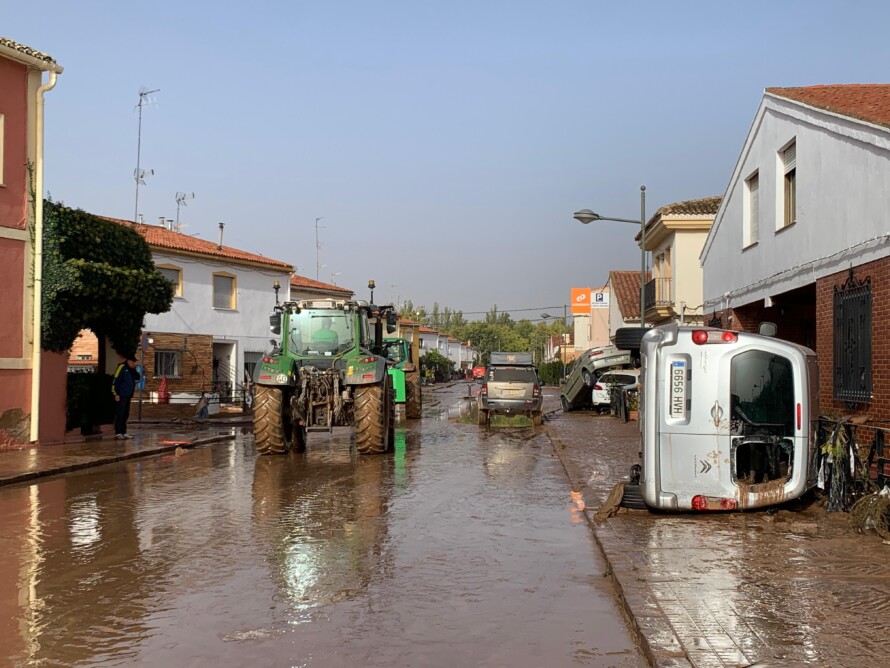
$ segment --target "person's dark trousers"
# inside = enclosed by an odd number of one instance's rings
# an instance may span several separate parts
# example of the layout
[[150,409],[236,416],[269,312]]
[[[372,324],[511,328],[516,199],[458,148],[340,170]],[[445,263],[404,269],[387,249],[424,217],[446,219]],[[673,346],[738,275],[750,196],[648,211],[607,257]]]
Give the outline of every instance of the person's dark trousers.
[[115,434],[127,434],[127,422],[129,414],[131,401],[131,397],[120,397],[115,403]]

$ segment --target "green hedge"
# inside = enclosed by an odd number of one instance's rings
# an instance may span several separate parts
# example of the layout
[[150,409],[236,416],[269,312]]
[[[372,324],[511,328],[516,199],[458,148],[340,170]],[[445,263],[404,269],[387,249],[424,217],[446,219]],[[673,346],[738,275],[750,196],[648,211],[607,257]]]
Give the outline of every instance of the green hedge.
[[133,226],[111,221],[46,200],[44,211],[44,249],[42,307],[42,346],[46,351],[63,352],[69,349],[82,329],[91,329],[95,334],[107,336],[115,350],[124,355],[135,355],[145,313],[165,313],[173,302],[174,287],[154,267],[149,246]]

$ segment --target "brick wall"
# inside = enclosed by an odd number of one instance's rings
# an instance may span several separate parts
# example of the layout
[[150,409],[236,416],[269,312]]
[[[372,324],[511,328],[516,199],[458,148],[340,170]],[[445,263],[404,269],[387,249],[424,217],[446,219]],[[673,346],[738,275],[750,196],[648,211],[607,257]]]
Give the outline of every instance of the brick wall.
[[872,292],[872,375],[873,397],[870,403],[847,406],[845,402],[833,399],[834,343],[833,297],[835,286],[840,286],[848,279],[849,270],[820,279],[817,283],[817,316],[816,325],[818,344],[817,350],[820,370],[820,381],[819,392],[821,413],[838,416],[868,415],[871,419],[890,419],[890,340],[884,333],[883,327],[890,319],[890,257],[853,268],[854,276],[858,281],[870,276]]
[[[155,377],[155,351],[177,351],[179,356],[179,378],[168,377],[168,391],[173,392],[197,392],[210,390],[212,375],[212,335],[191,335],[156,333],[149,334],[151,342],[145,352],[146,392],[157,391],[162,379]],[[141,352],[137,352],[137,361],[141,360]]]

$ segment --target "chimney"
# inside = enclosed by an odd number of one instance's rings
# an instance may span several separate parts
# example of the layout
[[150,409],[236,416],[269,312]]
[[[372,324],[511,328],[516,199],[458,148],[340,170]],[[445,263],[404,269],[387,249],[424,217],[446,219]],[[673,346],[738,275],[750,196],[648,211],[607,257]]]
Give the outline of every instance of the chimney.
[[219,239],[218,243],[217,250],[221,250],[222,248],[223,237],[224,223],[220,222],[219,225]]
[[159,219],[158,224],[162,227],[166,228],[164,216],[159,216]]
[[166,219],[167,226],[169,230],[178,232],[178,230],[174,230],[174,223],[173,219]]

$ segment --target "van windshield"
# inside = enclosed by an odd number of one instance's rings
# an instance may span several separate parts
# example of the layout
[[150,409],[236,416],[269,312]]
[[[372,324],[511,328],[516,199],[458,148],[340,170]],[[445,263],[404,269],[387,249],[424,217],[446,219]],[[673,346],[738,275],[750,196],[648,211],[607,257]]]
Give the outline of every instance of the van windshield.
[[748,351],[735,356],[731,361],[730,388],[733,420],[740,419],[750,426],[768,426],[780,430],[786,435],[794,432],[794,392],[792,364],[787,358],[764,351]]

